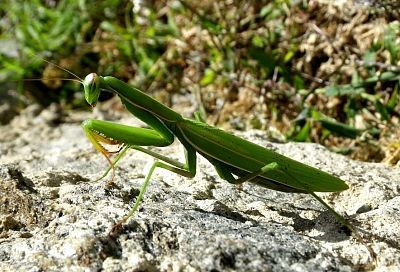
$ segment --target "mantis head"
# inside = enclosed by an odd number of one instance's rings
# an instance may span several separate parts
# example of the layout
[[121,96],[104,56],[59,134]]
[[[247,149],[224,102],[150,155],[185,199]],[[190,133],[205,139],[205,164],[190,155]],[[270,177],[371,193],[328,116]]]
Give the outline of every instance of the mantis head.
[[100,93],[100,89],[101,77],[99,76],[95,73],[90,73],[90,74],[86,76],[83,82],[84,88],[85,98],[88,104],[94,107],[98,100]]

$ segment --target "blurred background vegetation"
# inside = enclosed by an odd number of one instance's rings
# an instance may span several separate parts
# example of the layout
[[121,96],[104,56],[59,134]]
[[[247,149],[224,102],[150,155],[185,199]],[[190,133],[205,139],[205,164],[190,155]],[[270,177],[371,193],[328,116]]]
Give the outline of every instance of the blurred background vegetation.
[[[218,1],[164,0],[106,0],[102,1],[74,0],[1,0],[0,8],[0,106],[10,100],[13,105],[8,110],[16,113],[34,102],[44,107],[56,102],[65,112],[86,108],[80,82],[61,80],[67,78],[76,78],[70,71],[82,78],[93,71],[101,75],[113,75],[141,89],[187,116],[198,110],[205,114],[209,123],[223,128],[244,130],[252,128],[262,129],[275,141],[307,141],[320,143],[337,152],[347,154],[353,158],[368,161],[384,161],[395,165],[400,159],[399,100],[400,64],[400,5],[398,1],[379,1],[225,0]],[[10,120],[2,110],[0,122],[4,124]],[[111,94],[105,94],[101,100],[114,100]],[[35,82],[23,79],[42,79]],[[122,110],[115,106],[109,110]]]

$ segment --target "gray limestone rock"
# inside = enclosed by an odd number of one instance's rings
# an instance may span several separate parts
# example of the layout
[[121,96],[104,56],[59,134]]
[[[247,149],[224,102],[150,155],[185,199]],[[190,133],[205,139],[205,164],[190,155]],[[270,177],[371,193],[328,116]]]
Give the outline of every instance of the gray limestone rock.
[[[138,212],[116,232],[110,233],[114,224],[128,212],[138,193],[151,157],[132,150],[118,163],[114,186],[106,186],[107,180],[93,182],[107,167],[107,161],[91,147],[77,121],[88,117],[86,113],[58,125],[59,112],[55,107],[39,111],[33,105],[7,125],[0,127],[0,271],[276,271],[345,271],[364,270],[393,271],[400,269],[400,195],[400,170],[380,164],[355,162],[315,144],[277,144],[268,142],[261,131],[252,131],[238,135],[290,157],[339,176],[349,184],[350,188],[342,193],[318,194],[354,224],[377,255],[375,263],[369,263],[369,254],[365,246],[358,241],[325,209],[309,195],[282,193],[247,184],[241,190],[220,179],[211,165],[204,158],[198,157],[198,174],[193,180],[162,170],[157,170]],[[161,153],[175,159],[182,159],[182,149],[176,143],[169,147],[156,149]]]

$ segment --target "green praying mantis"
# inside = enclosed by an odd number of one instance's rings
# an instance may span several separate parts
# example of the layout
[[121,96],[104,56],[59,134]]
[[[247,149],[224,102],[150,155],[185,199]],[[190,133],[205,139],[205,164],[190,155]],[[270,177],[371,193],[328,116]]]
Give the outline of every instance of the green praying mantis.
[[[134,127],[100,120],[87,120],[82,123],[83,129],[95,148],[105,156],[113,169],[116,163],[128,149],[134,149],[145,153],[157,159],[152,165],[146,176],[135,203],[131,210],[120,222],[124,222],[136,212],[155,169],[162,168],[192,179],[196,174],[196,155],[199,154],[206,158],[215,168],[219,176],[230,183],[236,185],[248,182],[270,189],[290,193],[303,193],[310,194],[334,214],[339,221],[354,231],[354,227],[316,194],[314,192],[339,192],[349,188],[345,182],[332,175],[284,156],[207,124],[199,114],[195,114],[196,120],[186,119],[176,112],[160,103],[148,95],[116,78],[108,76],[103,77],[91,72],[83,81],[86,102],[94,108],[98,100],[101,90],[111,91],[118,95],[127,110],[151,128]],[[142,147],[147,146],[163,147],[171,145],[176,137],[185,149],[185,164]],[[108,150],[101,143],[112,145],[125,145],[125,147],[113,163],[110,159]]]

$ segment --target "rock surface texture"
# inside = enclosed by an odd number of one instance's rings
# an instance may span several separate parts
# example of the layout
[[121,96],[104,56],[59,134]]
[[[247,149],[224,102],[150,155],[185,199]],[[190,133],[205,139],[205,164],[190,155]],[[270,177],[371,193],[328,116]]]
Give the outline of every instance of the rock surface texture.
[[[162,170],[156,171],[139,211],[117,232],[110,236],[111,227],[132,207],[151,157],[131,150],[118,164],[114,186],[106,187],[107,179],[94,183],[107,167],[107,160],[94,150],[80,128],[79,121],[90,115],[86,113],[78,117],[61,120],[60,114],[55,107],[43,110],[31,105],[10,123],[0,127],[0,271],[348,271],[361,270],[400,271],[400,168],[389,168],[384,165],[352,161],[340,155],[334,154],[315,144],[274,144],[267,141],[262,132],[253,131],[238,135],[290,157],[339,176],[348,183],[350,189],[340,193],[320,195],[361,230],[361,234],[376,253],[376,262],[369,263],[369,254],[365,246],[349,235],[349,231],[338,223],[333,215],[309,195],[280,193],[245,183],[242,190],[220,179],[211,165],[203,158],[198,157],[198,174],[193,180]],[[163,154],[181,160],[183,156],[179,144],[157,150]]]

